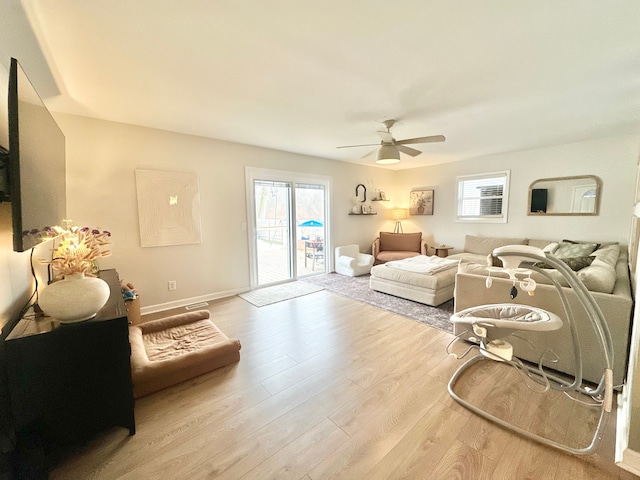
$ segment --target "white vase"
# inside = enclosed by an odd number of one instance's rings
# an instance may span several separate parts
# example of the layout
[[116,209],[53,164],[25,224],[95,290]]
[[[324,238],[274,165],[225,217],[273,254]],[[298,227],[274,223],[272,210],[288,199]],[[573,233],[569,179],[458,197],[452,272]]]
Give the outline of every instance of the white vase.
[[87,277],[82,273],[67,275],[64,279],[53,283],[49,285],[39,293],[39,305],[46,315],[54,318],[63,323],[71,323],[91,319],[106,303],[110,294],[110,289],[107,283],[101,279],[94,277]]

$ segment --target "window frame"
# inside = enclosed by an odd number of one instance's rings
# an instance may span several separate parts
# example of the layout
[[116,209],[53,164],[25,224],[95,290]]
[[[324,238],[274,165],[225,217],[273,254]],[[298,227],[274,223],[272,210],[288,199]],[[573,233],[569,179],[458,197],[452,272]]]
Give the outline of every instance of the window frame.
[[[456,177],[456,195],[455,222],[462,223],[508,223],[508,214],[510,183],[510,170],[503,170],[501,171],[491,172],[479,174],[461,175]],[[485,179],[498,179],[504,182],[503,191],[501,197],[493,197],[502,199],[502,204],[501,213],[497,215],[461,215],[460,211],[464,193],[464,182],[482,180]]]

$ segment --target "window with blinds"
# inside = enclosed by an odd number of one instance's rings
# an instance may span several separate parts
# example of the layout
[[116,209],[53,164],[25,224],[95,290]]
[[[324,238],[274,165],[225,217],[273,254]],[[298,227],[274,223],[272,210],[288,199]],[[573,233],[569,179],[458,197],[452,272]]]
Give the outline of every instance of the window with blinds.
[[503,171],[486,174],[461,176],[457,177],[457,210],[456,221],[467,222],[507,223],[509,171]]

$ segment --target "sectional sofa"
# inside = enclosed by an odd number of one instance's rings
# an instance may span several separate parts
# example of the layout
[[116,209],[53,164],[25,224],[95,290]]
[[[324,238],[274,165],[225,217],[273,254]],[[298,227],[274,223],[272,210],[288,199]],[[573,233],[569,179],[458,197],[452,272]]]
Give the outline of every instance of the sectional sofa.
[[[564,319],[566,316],[556,289],[544,275],[534,272],[532,277],[538,284],[533,296],[521,291],[515,299],[509,298],[513,283],[504,272],[491,272],[491,287],[487,289],[488,263],[492,250],[500,246],[516,244],[530,245],[551,251],[557,246],[576,242],[557,240],[535,240],[523,238],[480,237],[468,235],[465,239],[464,252],[449,256],[460,260],[455,279],[455,312],[474,306],[496,303],[519,303],[538,307],[554,313]],[[601,309],[610,329],[614,348],[613,370],[615,386],[622,385],[625,376],[628,354],[633,304],[626,247],[613,243],[599,243],[594,251],[588,255],[589,265],[582,268],[577,264],[572,267],[588,289]],[[567,321],[559,331],[548,333],[534,332],[518,333],[519,337],[511,336],[507,339],[513,346],[515,356],[538,364],[542,352],[549,349],[558,356],[558,362],[544,361],[544,366],[559,371],[574,375],[573,346]],[[603,370],[603,365],[596,337],[592,329],[588,318],[574,292],[567,286],[556,270],[550,273],[560,279],[574,315],[583,355],[583,379],[598,384]],[[454,325],[454,333],[465,339],[474,339],[473,332],[469,332],[467,325]]]

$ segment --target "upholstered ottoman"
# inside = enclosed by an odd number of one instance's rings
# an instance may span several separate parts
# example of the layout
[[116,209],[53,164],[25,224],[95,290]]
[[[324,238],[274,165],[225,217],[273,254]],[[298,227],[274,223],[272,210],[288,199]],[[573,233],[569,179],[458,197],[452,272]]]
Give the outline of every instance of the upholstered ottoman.
[[134,397],[138,398],[226,365],[239,361],[241,344],[238,339],[230,339],[209,320],[210,312],[202,310],[172,316],[135,325],[129,326],[129,338],[131,346],[131,365]]
[[370,284],[371,289],[432,306],[437,306],[453,298],[457,268],[452,268],[433,274],[426,274],[390,268],[383,264],[375,266],[371,269]]

